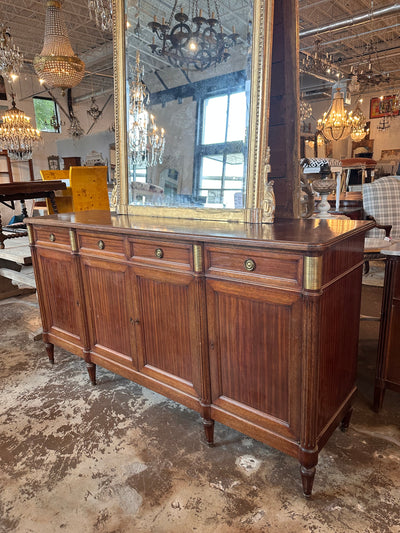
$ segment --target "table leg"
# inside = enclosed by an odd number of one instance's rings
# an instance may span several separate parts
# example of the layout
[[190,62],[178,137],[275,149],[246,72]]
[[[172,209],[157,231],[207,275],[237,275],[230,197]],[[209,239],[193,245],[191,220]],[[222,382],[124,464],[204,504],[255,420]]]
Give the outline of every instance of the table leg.
[[4,244],[5,236],[3,234],[2,229],[2,225],[1,212],[0,215],[0,249],[4,249]]
[[51,205],[55,214],[58,214],[58,211],[55,199],[55,195],[54,191],[52,191],[49,193],[49,197]]
[[28,216],[28,215],[26,207],[25,202],[22,198],[22,200],[20,200],[21,205],[21,209],[23,217],[23,218],[27,218]]

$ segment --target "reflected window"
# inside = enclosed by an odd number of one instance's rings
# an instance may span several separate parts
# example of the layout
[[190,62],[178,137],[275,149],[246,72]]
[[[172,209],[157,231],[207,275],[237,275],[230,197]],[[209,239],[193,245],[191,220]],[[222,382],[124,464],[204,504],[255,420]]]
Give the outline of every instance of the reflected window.
[[50,98],[38,97],[33,97],[34,110],[35,114],[36,126],[38,130],[45,132],[60,133],[60,128],[58,107],[54,100]]
[[201,125],[196,148],[197,172],[197,196],[204,199],[206,205],[213,207],[240,208],[244,207],[245,164],[247,109],[247,100],[245,91],[233,91],[230,93],[208,97],[203,99],[199,106],[200,114],[199,121]]

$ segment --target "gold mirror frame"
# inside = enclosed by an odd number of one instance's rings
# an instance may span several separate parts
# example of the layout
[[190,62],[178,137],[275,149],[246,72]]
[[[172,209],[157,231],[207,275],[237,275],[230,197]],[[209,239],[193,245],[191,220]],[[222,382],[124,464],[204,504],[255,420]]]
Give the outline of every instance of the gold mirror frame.
[[273,204],[271,188],[268,184],[269,160],[268,137],[273,20],[273,0],[254,0],[253,19],[252,64],[248,160],[248,167],[246,181],[246,207],[242,209],[193,208],[129,205],[128,176],[127,128],[126,87],[126,60],[125,33],[126,19],[123,0],[112,0],[114,16],[113,21],[114,87],[116,159],[116,190],[114,195],[117,213],[147,216],[196,219],[201,220],[221,220],[254,223],[273,222]]

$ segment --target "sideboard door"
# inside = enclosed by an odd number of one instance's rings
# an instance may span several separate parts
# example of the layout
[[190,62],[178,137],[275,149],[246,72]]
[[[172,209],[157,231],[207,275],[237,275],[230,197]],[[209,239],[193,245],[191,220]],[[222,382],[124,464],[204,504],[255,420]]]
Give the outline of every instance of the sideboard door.
[[102,358],[106,359],[108,363],[107,367],[117,365],[114,370],[118,373],[118,366],[137,369],[137,360],[134,327],[136,315],[131,296],[132,292],[130,283],[129,268],[128,263],[110,261],[82,255],[81,260],[88,318],[90,343],[93,362],[102,364]]
[[[209,327],[210,367],[211,376],[212,418],[277,447],[275,438],[280,434],[288,444],[287,453],[295,454],[295,442],[298,438],[300,429],[300,406],[302,319],[300,294],[296,292],[275,289],[243,283],[209,279],[207,283],[207,311]],[[280,444],[279,449],[286,449]]]
[[42,317],[43,331],[46,342],[54,343],[54,337],[58,339],[57,344],[83,357],[84,339],[83,299],[79,285],[79,268],[76,261],[76,257],[72,255],[70,251],[63,251],[56,248],[36,246],[36,275],[38,286],[38,291]]
[[[202,353],[204,345],[200,313],[205,307],[205,294],[201,280],[192,274],[138,266],[132,268],[133,292],[140,315],[140,322],[137,329],[138,355],[140,372],[161,383],[180,391],[197,402],[202,395]],[[193,402],[192,407],[198,409]]]

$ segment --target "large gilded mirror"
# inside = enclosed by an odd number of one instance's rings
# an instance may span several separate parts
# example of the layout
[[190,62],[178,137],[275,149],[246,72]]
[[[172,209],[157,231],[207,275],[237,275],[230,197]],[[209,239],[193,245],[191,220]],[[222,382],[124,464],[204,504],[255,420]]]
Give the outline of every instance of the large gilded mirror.
[[268,221],[268,214],[263,212],[267,192],[269,83],[272,30],[272,0],[128,0],[114,1],[115,13],[114,32],[116,107],[117,203],[119,213],[255,222]]

